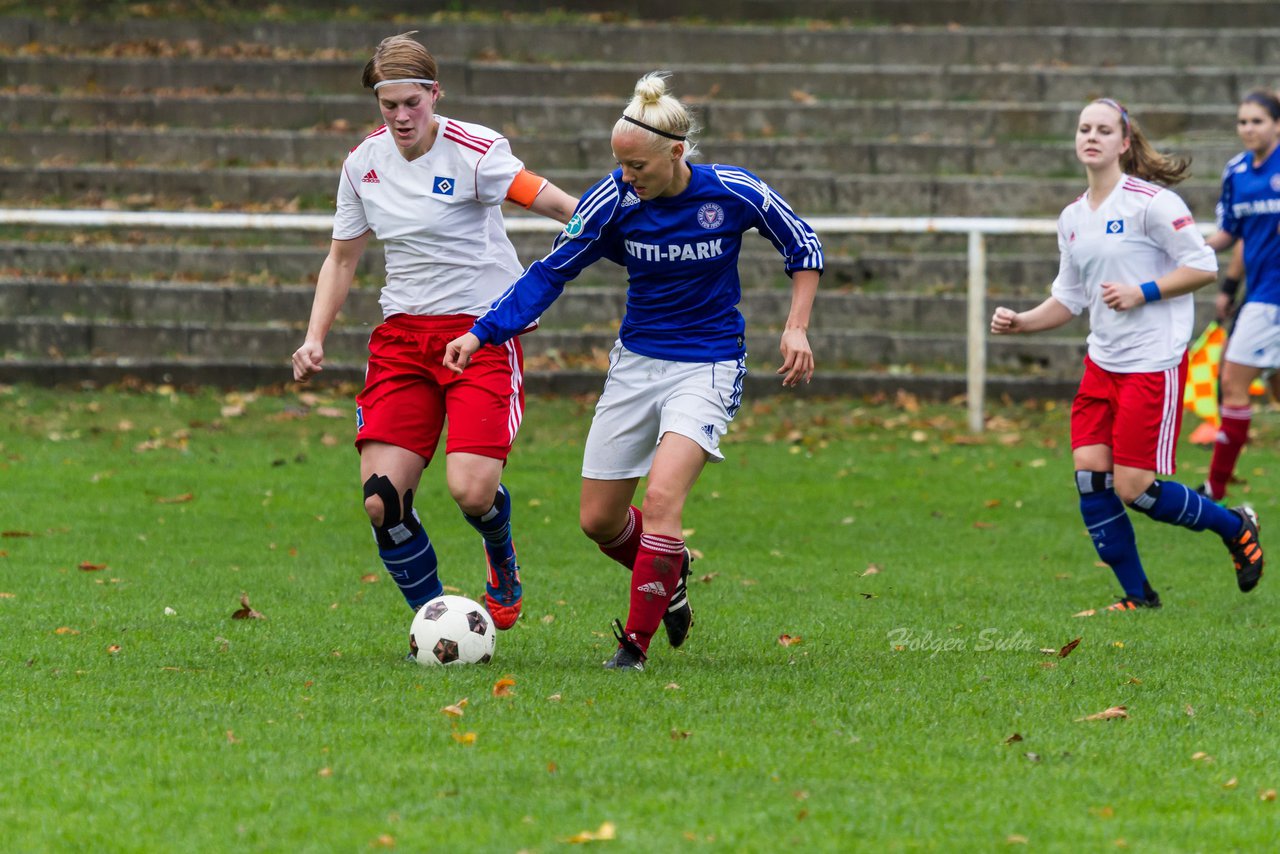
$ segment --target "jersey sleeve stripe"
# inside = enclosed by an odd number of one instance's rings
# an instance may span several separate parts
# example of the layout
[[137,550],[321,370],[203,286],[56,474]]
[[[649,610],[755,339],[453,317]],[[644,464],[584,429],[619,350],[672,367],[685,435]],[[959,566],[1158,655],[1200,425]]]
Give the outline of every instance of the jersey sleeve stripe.
[[[762,182],[736,170],[715,170],[724,187],[761,211],[762,216],[772,233],[773,228],[764,212],[763,199],[775,208],[790,234],[791,240],[783,240],[774,232],[775,239],[784,245],[797,245],[805,249],[805,256],[795,269],[823,269],[824,264],[820,241],[812,230],[799,218],[785,201]],[[744,194],[731,185],[750,188],[761,196],[762,202],[756,202],[753,194]]]

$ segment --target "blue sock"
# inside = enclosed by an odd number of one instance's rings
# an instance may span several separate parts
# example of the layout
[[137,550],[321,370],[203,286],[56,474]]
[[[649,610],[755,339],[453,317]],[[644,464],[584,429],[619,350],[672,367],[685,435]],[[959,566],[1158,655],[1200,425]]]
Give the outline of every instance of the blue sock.
[[510,523],[511,517],[511,498],[504,485],[499,484],[493,506],[482,516],[473,516],[463,513],[464,517],[483,537],[490,562],[495,567],[505,566],[514,556],[514,548],[512,540]]
[[1195,531],[1210,529],[1226,540],[1239,535],[1242,525],[1240,516],[1177,482],[1156,480],[1146,491],[1132,502],[1132,506],[1155,520],[1188,528]]
[[379,545],[379,554],[390,575],[400,589],[410,607],[415,611],[427,602],[443,594],[443,587],[438,577],[438,562],[434,548],[425,530],[418,527],[411,538],[393,546]]
[[1135,533],[1124,504],[1112,489],[1110,473],[1077,471],[1076,476],[1080,499],[1081,513],[1099,557],[1110,566],[1128,597],[1149,598],[1151,591],[1137,550]]

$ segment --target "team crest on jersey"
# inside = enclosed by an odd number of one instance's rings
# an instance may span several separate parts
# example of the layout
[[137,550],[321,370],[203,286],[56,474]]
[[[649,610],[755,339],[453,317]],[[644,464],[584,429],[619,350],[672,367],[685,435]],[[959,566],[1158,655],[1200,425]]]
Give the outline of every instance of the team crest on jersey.
[[436,194],[449,196],[453,195],[455,186],[455,180],[451,177],[444,177],[438,176],[434,178],[432,192]]
[[1280,192],[1280,173],[1272,175],[1269,182],[1271,189],[1276,192]]
[[575,238],[582,234],[584,227],[584,223],[581,216],[575,213],[566,225],[564,229],[564,234],[570,238]]
[[702,205],[697,212],[696,217],[698,224],[705,229],[713,229],[723,225],[725,218],[723,208],[718,204],[713,202],[709,202]]
[[1185,227],[1194,224],[1194,220],[1193,217],[1188,215],[1176,218],[1172,223],[1172,227],[1176,231],[1180,230]]
[[1124,233],[1124,220],[1108,220],[1105,226],[1107,234],[1115,235]]

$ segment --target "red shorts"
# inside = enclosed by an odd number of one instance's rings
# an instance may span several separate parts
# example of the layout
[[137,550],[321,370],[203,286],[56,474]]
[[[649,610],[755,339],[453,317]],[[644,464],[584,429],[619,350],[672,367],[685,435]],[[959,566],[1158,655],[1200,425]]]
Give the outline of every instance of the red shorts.
[[1113,463],[1170,475],[1176,470],[1175,452],[1181,426],[1183,409],[1182,401],[1187,371],[1188,360],[1185,353],[1180,365],[1162,371],[1138,373],[1114,373],[1101,368],[1086,356],[1084,360],[1085,372],[1073,403],[1071,415],[1071,449],[1092,445],[1105,445],[1111,448]]
[[446,343],[470,330],[476,318],[466,315],[426,317],[396,313],[374,329],[369,342],[369,358],[364,388],[357,396],[357,449],[366,441],[384,442],[410,450],[430,463],[447,419],[446,453],[464,452],[506,461],[522,420],[524,402],[522,349],[517,338],[502,345],[481,347],[461,374],[455,374],[442,366]]

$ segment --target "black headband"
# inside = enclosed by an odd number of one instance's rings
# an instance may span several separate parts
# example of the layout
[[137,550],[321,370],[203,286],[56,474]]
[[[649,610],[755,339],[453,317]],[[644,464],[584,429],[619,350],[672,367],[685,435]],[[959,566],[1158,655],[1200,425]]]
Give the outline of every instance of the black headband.
[[624,115],[621,118],[625,121],[663,137],[678,141],[686,141],[686,136],[678,135],[664,131],[628,116]]
[[1261,92],[1255,92],[1249,94],[1243,99],[1243,103],[1253,103],[1263,107],[1270,115],[1273,120],[1280,120],[1280,100],[1265,93]]

